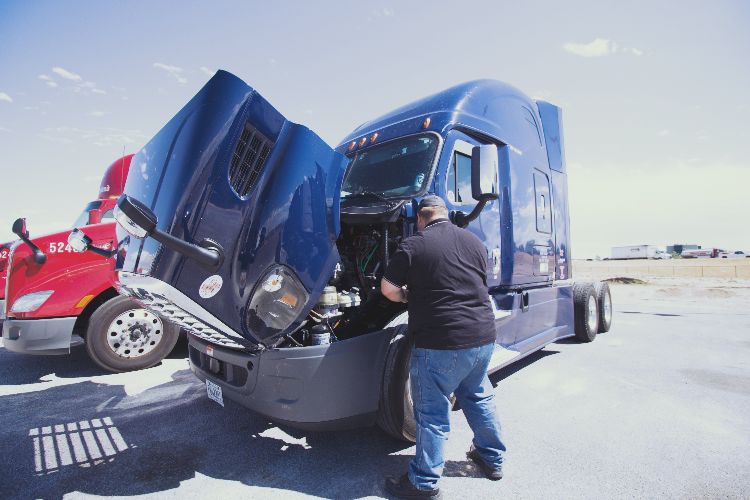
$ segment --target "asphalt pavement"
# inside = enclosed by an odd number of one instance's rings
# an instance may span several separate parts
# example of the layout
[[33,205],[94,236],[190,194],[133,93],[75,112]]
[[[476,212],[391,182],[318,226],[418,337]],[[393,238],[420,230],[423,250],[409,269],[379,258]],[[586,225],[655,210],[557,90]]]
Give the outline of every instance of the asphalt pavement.
[[[613,293],[615,310],[613,329],[588,345],[565,341],[555,344],[492,376],[507,449],[504,480],[491,483],[465,457],[472,435],[462,414],[454,411],[442,488],[445,498],[749,498],[750,487],[750,282],[713,287],[708,293],[675,281],[650,285],[617,285]],[[19,355],[0,349],[0,498],[85,498],[108,496],[159,498],[343,498],[384,497],[383,477],[403,473],[415,448],[386,436],[376,428],[330,433],[312,433],[279,426],[228,401],[224,409],[206,398],[205,388],[187,368],[185,342],[181,342],[171,357],[155,368],[130,374],[101,373],[80,348],[67,357],[35,357]]]

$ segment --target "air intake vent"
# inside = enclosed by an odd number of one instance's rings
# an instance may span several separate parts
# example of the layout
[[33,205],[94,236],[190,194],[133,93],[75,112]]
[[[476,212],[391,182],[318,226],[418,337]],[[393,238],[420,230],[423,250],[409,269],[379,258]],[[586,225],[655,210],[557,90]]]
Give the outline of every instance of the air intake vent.
[[272,143],[252,126],[247,123],[237,144],[232,157],[229,175],[230,185],[239,196],[244,197],[250,192],[261,172],[272,147]]

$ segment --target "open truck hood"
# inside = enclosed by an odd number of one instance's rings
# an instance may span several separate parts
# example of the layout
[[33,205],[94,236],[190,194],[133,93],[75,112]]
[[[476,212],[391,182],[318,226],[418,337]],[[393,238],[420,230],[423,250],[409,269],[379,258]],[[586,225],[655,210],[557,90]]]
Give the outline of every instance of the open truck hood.
[[[224,260],[212,270],[152,240],[131,237],[118,226],[118,240],[127,253],[120,272],[121,292],[135,296],[147,305],[157,303],[155,310],[197,333],[212,331],[237,339],[241,345],[270,344],[299,325],[315,304],[339,259],[335,243],[339,233],[339,195],[347,160],[306,127],[288,121],[255,90],[230,73],[220,70],[174,118],[134,156],[124,193],[148,206],[158,218],[157,228],[194,244],[208,239],[222,247]],[[260,331],[248,316],[253,293],[273,268],[288,272],[306,290],[305,299],[294,307],[294,321],[281,331]]]

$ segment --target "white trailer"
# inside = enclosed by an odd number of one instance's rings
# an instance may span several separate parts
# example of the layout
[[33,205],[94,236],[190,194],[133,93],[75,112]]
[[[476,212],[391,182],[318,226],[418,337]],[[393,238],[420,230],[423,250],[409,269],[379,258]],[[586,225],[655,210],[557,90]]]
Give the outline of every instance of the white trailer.
[[631,245],[625,246],[612,247],[611,255],[611,259],[615,260],[628,259],[639,259],[660,258],[660,254],[665,253],[659,251],[657,247],[653,245]]

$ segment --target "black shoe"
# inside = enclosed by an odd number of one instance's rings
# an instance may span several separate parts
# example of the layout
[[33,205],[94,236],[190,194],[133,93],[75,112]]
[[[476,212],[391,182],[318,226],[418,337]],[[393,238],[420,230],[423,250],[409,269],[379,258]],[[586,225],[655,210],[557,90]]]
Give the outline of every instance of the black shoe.
[[477,464],[488,479],[495,481],[502,479],[503,475],[502,466],[498,467],[494,467],[490,465],[484,460],[476,449],[472,445],[466,456]]
[[405,474],[397,478],[391,477],[387,478],[385,484],[385,488],[387,492],[396,497],[405,499],[412,498],[427,498],[440,499],[441,497],[439,488],[428,490],[420,490],[413,485],[409,479],[407,474]]

